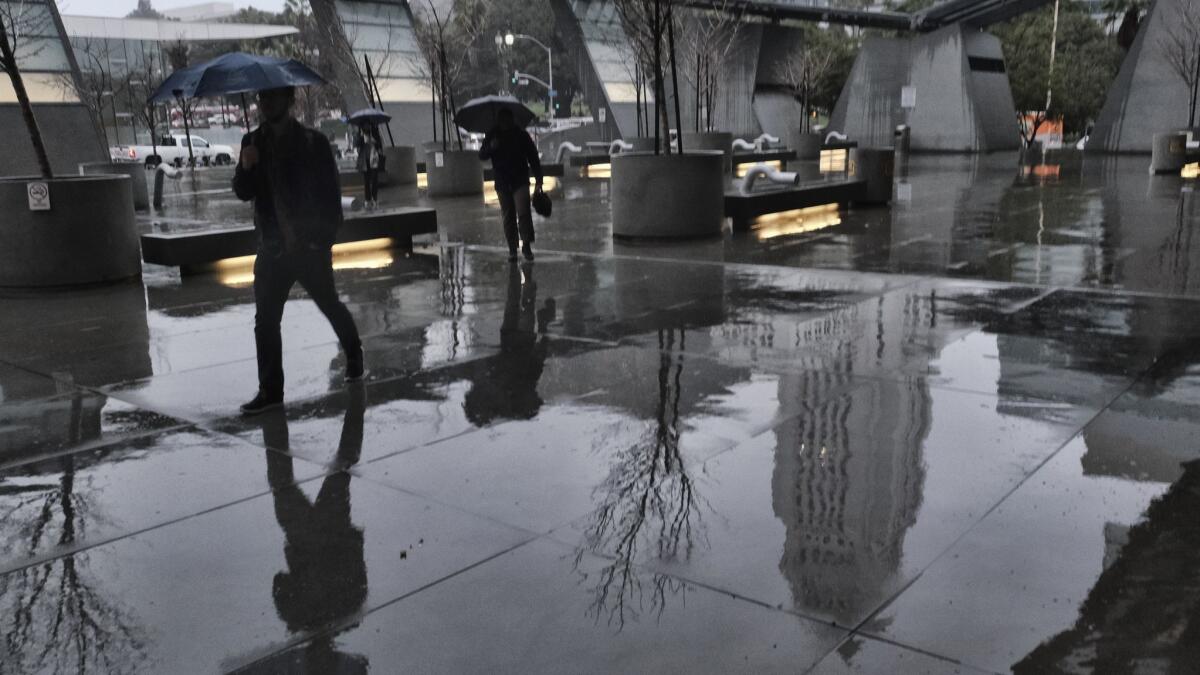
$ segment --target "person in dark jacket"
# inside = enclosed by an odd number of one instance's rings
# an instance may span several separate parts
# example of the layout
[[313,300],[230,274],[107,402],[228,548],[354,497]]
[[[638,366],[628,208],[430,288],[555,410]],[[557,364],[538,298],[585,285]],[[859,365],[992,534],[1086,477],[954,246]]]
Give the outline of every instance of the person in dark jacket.
[[258,245],[254,267],[255,331],[258,365],[259,390],[256,396],[240,408],[245,415],[257,414],[282,405],[284,381],[280,324],[285,303],[293,285],[299,282],[331,324],[346,356],[346,380],[359,381],[364,375],[363,350],[352,315],[338,297],[333,276],[331,248],[343,217],[338,172],[330,143],[323,134],[300,124],[290,113],[296,96],[293,88],[260,91],[258,98],[263,124],[243,137],[241,155],[233,181],[233,190],[242,201],[253,201],[255,226]]
[[374,209],[377,205],[379,182],[379,162],[382,149],[382,140],[377,126],[372,124],[358,129],[355,138],[355,146],[358,153],[357,168],[363,175],[365,208]]
[[481,159],[492,161],[495,188],[501,207],[506,239],[510,253],[509,261],[516,262],[519,240],[525,259],[532,261],[534,257],[531,246],[534,240],[529,189],[529,180],[531,173],[536,178],[536,190],[542,190],[543,175],[536,145],[527,132],[516,125],[511,111],[503,108],[498,114],[496,127],[487,133],[482,143],[479,155]]

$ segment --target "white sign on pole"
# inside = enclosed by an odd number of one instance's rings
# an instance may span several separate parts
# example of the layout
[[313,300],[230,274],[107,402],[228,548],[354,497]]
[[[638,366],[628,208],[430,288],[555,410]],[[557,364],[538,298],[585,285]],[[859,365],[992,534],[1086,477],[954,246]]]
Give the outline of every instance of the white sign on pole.
[[435,152],[435,166],[439,168],[444,167],[444,153],[440,152]]
[[916,88],[910,85],[902,86],[901,95],[901,108],[911,109],[916,107]]
[[911,202],[912,198],[912,184],[907,182],[897,182],[897,200],[903,202]]
[[598,119],[599,123],[606,123],[606,108],[600,107],[598,110]]
[[31,182],[27,184],[28,206],[29,210],[34,211],[47,211],[51,210],[50,194],[48,183],[44,182]]

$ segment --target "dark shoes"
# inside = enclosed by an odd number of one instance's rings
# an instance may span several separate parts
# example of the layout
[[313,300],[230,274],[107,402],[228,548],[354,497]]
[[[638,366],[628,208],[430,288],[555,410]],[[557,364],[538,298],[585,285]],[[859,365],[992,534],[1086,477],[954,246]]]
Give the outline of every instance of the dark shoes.
[[[526,243],[523,247],[522,250],[525,260],[531,262],[535,259],[530,245]],[[509,259],[515,259],[515,254],[514,256]]]
[[260,390],[251,401],[240,406],[241,413],[245,416],[252,416],[261,414],[273,409],[282,407],[283,401],[282,395],[268,395]]
[[514,263],[518,261],[518,254],[516,250],[511,250],[508,257],[508,261],[511,263]]
[[363,351],[361,347],[353,353],[347,354],[347,361],[345,377],[345,381],[349,383],[362,381],[365,375],[365,368]]

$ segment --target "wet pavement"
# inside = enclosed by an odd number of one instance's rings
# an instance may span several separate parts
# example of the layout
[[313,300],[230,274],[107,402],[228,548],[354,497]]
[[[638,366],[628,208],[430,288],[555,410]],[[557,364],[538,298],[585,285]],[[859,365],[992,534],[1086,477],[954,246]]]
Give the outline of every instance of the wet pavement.
[[[55,293],[0,294],[0,673],[383,672],[1187,672],[1200,662],[1200,525],[1200,271],[1197,181],[1146,176],[1146,158],[1064,159],[1024,168],[1014,155],[915,158],[900,170],[895,207],[812,211],[708,242],[629,244],[611,241],[605,180],[570,178],[555,186],[555,219],[540,224],[536,264],[507,264],[496,207],[483,196],[430,202],[415,188],[387,189],[384,204],[433,203],[441,231],[412,252],[368,252],[340,259],[337,282],[364,336],[369,378],[346,386],[336,338],[314,305],[298,291],[283,316],[287,404],[279,413],[243,420],[235,409],[255,389],[252,298],[244,270],[186,277],[152,266],[141,283]],[[164,210],[141,219],[144,229],[226,226],[247,220],[246,207],[221,194],[228,170],[210,169],[172,185]]]

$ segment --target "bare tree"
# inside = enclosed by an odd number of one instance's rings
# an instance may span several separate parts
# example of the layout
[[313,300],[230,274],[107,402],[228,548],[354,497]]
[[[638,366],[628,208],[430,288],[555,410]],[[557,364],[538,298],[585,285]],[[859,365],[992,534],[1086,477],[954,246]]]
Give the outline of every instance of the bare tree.
[[811,101],[815,91],[832,70],[836,60],[836,54],[819,40],[810,40],[806,37],[803,42],[795,47],[776,67],[776,75],[782,79],[792,91],[802,109],[802,131],[806,133],[811,130]]
[[107,40],[97,40],[86,36],[74,41],[73,47],[80,66],[79,79],[69,72],[59,74],[59,84],[64,90],[74,95],[88,110],[98,137],[104,139],[105,145],[110,145],[104,120],[105,99],[111,97],[115,100],[117,92],[110,62],[111,51]]
[[692,83],[695,100],[695,131],[711,131],[715,130],[714,110],[725,75],[723,67],[724,62],[733,49],[739,29],[742,24],[740,13],[736,11],[728,0],[721,0],[711,10],[696,11],[684,32],[685,39],[681,55],[685,76]]
[[[1172,17],[1164,17],[1164,32],[1158,44],[1161,53],[1177,76],[1184,82],[1188,92],[1188,128],[1196,126],[1197,98],[1200,88],[1200,0],[1178,0],[1174,6],[1176,14]],[[1165,4],[1159,9],[1166,10],[1171,6]]]
[[25,41],[25,36],[46,34],[52,26],[49,9],[41,3],[26,3],[0,2],[0,70],[9,77],[21,111],[22,115],[42,176],[48,179],[54,177],[40,129],[19,66],[19,61],[34,57],[44,49],[43,43],[34,42],[30,44]]
[[481,34],[483,17],[478,4],[468,0],[455,2],[448,17],[442,17],[431,0],[427,0],[427,16],[414,17],[414,32],[421,56],[413,58],[410,64],[416,74],[430,85],[434,110],[434,134],[437,141],[438,120],[442,126],[441,139],[444,151],[449,147],[451,126],[460,151],[463,146],[457,126],[453,124],[453,116],[456,109],[456,93],[466,70],[472,65],[472,47]]
[[[656,103],[656,110],[654,127],[655,149],[656,154],[663,148],[669,155],[671,151],[669,114],[666,104],[667,68],[670,67],[670,81],[674,89],[675,125],[678,130],[682,128],[679,108],[677,54],[674,36],[677,17],[674,10],[679,0],[612,0],[630,45],[643,72],[649,73]],[[682,153],[682,141],[678,147]]]

